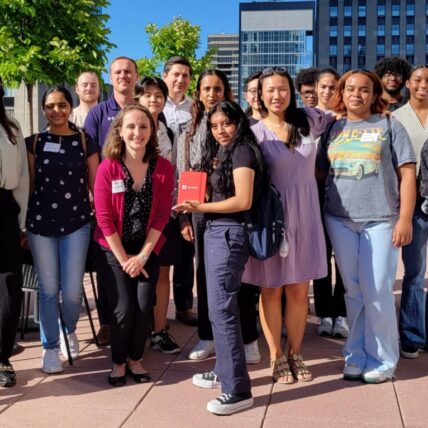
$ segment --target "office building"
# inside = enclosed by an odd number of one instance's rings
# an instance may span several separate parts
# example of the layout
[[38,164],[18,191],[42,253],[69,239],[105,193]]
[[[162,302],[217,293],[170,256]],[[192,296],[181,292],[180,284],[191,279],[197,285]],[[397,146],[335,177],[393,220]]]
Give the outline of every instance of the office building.
[[376,62],[380,59],[387,56],[400,56],[412,64],[424,63],[428,62],[428,1],[424,0],[318,0],[318,17],[319,27],[316,47],[319,60],[318,64],[321,68],[330,66],[336,68],[338,72],[342,73],[350,69],[372,69]]
[[316,29],[316,1],[307,1],[263,2],[240,3],[239,46],[239,77],[240,87],[239,100],[242,105],[243,97],[243,85],[246,78],[253,73],[274,66],[281,66],[286,68],[293,77],[303,68],[312,67],[316,62],[316,57],[314,51],[314,36]]
[[238,78],[239,68],[239,34],[212,34],[208,36],[208,48],[215,48],[216,52],[213,57],[213,67],[218,69],[224,72],[228,79],[235,97],[237,97],[239,84]]

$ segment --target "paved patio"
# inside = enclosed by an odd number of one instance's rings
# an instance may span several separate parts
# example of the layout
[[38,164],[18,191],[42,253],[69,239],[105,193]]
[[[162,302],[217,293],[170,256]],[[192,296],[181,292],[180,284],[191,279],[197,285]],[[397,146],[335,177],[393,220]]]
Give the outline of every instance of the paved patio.
[[[129,379],[124,388],[111,388],[106,381],[110,368],[109,348],[97,348],[93,343],[86,313],[83,309],[77,332],[81,348],[81,356],[70,367],[67,362],[61,375],[46,375],[40,371],[41,346],[36,332],[28,333],[22,343],[26,351],[12,359],[18,378],[17,387],[0,390],[0,427],[104,427],[223,427],[294,427],[340,428],[363,427],[428,427],[428,353],[422,353],[417,360],[400,360],[395,380],[381,385],[369,385],[341,380],[341,372],[343,364],[341,353],[342,340],[316,336],[317,318],[309,315],[303,354],[315,377],[312,382],[289,385],[273,384],[270,377],[267,348],[264,338],[260,339],[262,362],[249,367],[256,405],[247,411],[226,417],[215,416],[206,411],[206,403],[217,395],[218,390],[202,390],[193,386],[191,380],[192,374],[212,369],[214,358],[196,363],[186,359],[189,351],[197,341],[196,329],[169,320],[171,331],[183,349],[179,355],[170,356],[148,349],[144,358],[144,364],[153,375],[153,383],[140,385]],[[398,278],[396,285],[398,301],[401,282]],[[172,319],[174,307],[171,303],[169,315]],[[92,307],[94,302],[86,284]]]

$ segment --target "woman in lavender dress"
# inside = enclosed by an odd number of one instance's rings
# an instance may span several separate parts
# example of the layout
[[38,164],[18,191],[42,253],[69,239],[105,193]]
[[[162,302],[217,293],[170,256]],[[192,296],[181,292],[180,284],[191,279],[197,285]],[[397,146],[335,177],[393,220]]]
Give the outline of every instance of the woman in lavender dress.
[[[306,323],[309,281],[326,276],[327,268],[324,238],[319,206],[317,186],[314,173],[316,153],[315,139],[318,138],[332,119],[332,115],[327,115],[316,109],[297,109],[293,82],[286,69],[275,67],[262,72],[258,85],[259,98],[264,118],[252,127],[271,172],[271,180],[281,194],[286,221],[285,238],[289,245],[288,256],[281,252],[263,262],[250,257],[242,281],[261,286],[260,313],[263,330],[269,346],[273,379],[281,383],[292,383],[296,380],[311,381],[313,376],[303,362],[301,354],[301,347]],[[288,350],[286,357],[281,346],[281,297],[285,287],[286,298],[285,324],[288,335]]]

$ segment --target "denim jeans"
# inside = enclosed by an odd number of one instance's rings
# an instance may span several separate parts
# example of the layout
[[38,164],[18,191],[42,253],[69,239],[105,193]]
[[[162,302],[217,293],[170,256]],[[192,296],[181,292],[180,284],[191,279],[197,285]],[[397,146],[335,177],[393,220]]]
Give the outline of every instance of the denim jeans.
[[246,364],[244,346],[241,328],[238,295],[241,285],[242,274],[249,255],[247,234],[242,225],[237,223],[230,224],[219,221],[207,221],[204,238],[209,316],[212,326],[216,356],[216,363],[214,371],[221,381],[222,393],[245,393],[251,391],[251,386]]
[[413,218],[413,241],[402,249],[402,257],[404,265],[404,276],[402,286],[402,291],[399,320],[399,325],[400,341],[402,346],[417,346],[422,347],[426,342],[427,314],[428,316],[426,297],[424,290],[424,279],[426,268],[426,261],[428,230],[428,216],[421,211],[420,207],[423,200],[419,199],[417,202]]
[[392,376],[399,358],[397,322],[393,289],[393,285],[395,281],[399,250],[392,245],[392,237],[394,222],[354,222],[327,215],[325,217],[327,230],[335,252],[338,265],[341,272],[345,288],[345,300],[348,318],[349,334],[343,350],[346,364],[354,364],[363,369],[376,369],[384,373],[388,376]]
[[53,349],[58,347],[59,339],[59,297],[60,291],[62,300],[61,307],[67,334],[74,333],[79,316],[82,298],[82,288],[86,257],[90,236],[90,225],[88,223],[74,232],[63,236],[53,237],[47,237],[27,232],[28,240],[33,256],[39,284],[40,322],[40,332],[43,349]]

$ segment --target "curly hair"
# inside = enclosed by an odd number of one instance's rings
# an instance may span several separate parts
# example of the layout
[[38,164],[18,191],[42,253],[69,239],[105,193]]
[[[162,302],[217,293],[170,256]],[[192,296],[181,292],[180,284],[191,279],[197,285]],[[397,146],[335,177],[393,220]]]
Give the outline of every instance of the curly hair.
[[293,80],[288,72],[283,67],[274,67],[263,70],[258,82],[258,94],[260,107],[262,116],[268,116],[268,111],[262,99],[263,82],[267,78],[276,75],[284,77],[288,82],[290,90],[290,102],[284,113],[284,118],[288,126],[288,134],[286,144],[288,148],[296,146],[300,143],[301,135],[308,136],[310,132],[310,126],[307,115],[303,109],[297,107]]
[[148,109],[138,104],[130,104],[118,113],[111,126],[104,145],[103,148],[103,154],[105,158],[112,160],[119,160],[123,158],[126,152],[125,143],[120,135],[120,131],[122,127],[125,116],[130,112],[136,110],[144,113],[147,117],[149,119],[151,132],[142,161],[146,162],[153,158],[158,157],[158,143],[156,126],[152,117]]
[[320,70],[319,68],[315,67],[310,67],[312,68],[301,69],[297,75],[295,79],[296,85],[298,92],[301,92],[301,86],[304,85],[314,85],[317,81]]
[[[249,124],[247,117],[238,104],[232,101],[223,101],[214,105],[210,110],[208,114],[208,125],[207,140],[202,157],[201,170],[206,171],[209,176],[214,172],[213,160],[220,155],[219,164],[217,170],[219,175],[218,186],[220,193],[229,198],[235,194],[235,190],[233,178],[232,159],[233,154],[236,148],[243,145],[250,147],[254,154],[256,162],[255,180],[254,189],[262,189],[262,173],[266,168],[261,151],[254,134],[251,130]],[[214,114],[219,112],[224,113],[230,122],[236,125],[236,132],[230,144],[223,150],[219,150],[221,146],[215,139],[212,133],[211,126],[211,119]],[[213,192],[208,183],[208,192]]]
[[395,74],[402,76],[403,83],[410,77],[411,67],[409,63],[405,60],[399,57],[386,57],[382,59],[375,65],[373,70],[380,79],[386,74],[390,73]]
[[382,84],[378,76],[374,72],[362,70],[350,70],[343,75],[340,79],[338,83],[337,89],[331,101],[330,105],[332,110],[338,114],[346,115],[347,110],[343,100],[343,92],[348,78],[355,74],[361,74],[366,76],[372,81],[373,85],[373,96],[376,97],[374,103],[372,103],[370,107],[370,112],[373,114],[378,113],[382,113],[386,110],[387,102],[382,98],[383,90]]
[[202,120],[205,110],[205,106],[200,100],[201,83],[204,77],[209,76],[217,76],[222,81],[224,89],[224,100],[229,101],[233,101],[234,97],[228,80],[226,75],[220,70],[216,69],[209,69],[202,72],[199,76],[197,81],[196,88],[193,95],[192,112],[192,120],[189,134],[187,136],[188,140],[191,140],[195,134],[198,126]]

